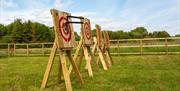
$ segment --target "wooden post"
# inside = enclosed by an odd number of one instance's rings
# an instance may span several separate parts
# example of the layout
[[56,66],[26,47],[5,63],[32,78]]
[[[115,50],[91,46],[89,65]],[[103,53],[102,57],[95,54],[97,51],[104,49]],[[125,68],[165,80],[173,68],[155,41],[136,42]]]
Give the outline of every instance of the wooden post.
[[91,57],[90,59],[91,55],[90,57],[88,51],[87,47],[83,46],[83,49],[86,61],[86,66],[88,70],[89,76],[92,77],[93,77],[93,75],[91,65]]
[[51,70],[54,60],[55,55],[57,48],[56,42],[54,42],[53,47],[51,50],[51,51],[48,62],[45,73],[43,79],[41,86],[41,89],[45,88],[46,86],[47,81],[49,77],[49,75],[51,71]]
[[106,64],[105,61],[104,56],[101,49],[100,49],[98,45],[97,48],[100,59],[102,65],[104,70],[107,70],[108,69]]
[[[81,76],[80,72],[76,64],[71,55],[71,51],[69,50],[66,51],[67,55],[67,56],[72,65],[75,72],[80,83],[83,84],[84,83]],[[68,72],[68,71],[67,70],[67,72]]]
[[16,54],[16,44],[14,42],[14,51],[13,49],[14,53],[14,57]]
[[29,56],[29,44],[26,44],[27,50],[27,56]]
[[66,87],[67,91],[72,91],[72,89],[70,77],[67,66],[66,65],[66,58],[64,52],[64,50],[58,49],[60,54],[60,60],[62,68],[62,70],[64,77]]
[[[81,41],[79,42],[77,47],[76,50],[75,54],[74,55],[73,60],[76,61],[79,55],[79,53],[81,49],[83,42],[83,40],[79,40]],[[72,65],[70,65],[69,70],[69,74],[71,74],[72,70]]]
[[166,55],[168,55],[168,41],[167,40],[169,39],[165,38],[165,43],[166,51]]
[[118,39],[118,53],[120,57],[120,41]]
[[142,56],[143,53],[143,49],[142,51],[143,48],[142,39],[140,39],[140,53]]
[[42,44],[42,49],[43,57],[45,55],[44,44],[43,42]]
[[10,44],[8,42],[8,56],[10,56]]

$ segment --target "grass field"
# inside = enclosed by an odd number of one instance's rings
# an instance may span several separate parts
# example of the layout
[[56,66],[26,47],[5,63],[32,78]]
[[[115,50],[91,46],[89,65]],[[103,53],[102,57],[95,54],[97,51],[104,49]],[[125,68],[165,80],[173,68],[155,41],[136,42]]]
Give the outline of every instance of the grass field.
[[[136,56],[130,55],[132,56],[112,56],[115,63],[108,71],[104,71],[101,67],[98,71],[93,63],[93,68],[94,78],[89,78],[87,72],[83,69],[84,64],[82,65],[81,70],[82,75],[85,82],[85,84],[81,86],[78,82],[74,73],[71,77],[73,89],[75,91],[180,91],[180,56],[176,55],[152,55]],[[47,63],[48,57],[16,57],[4,58],[0,58],[0,91],[39,91],[40,86]],[[58,60],[56,56],[54,67],[52,71],[45,91],[64,91],[65,87],[64,83],[58,83],[57,80]]]

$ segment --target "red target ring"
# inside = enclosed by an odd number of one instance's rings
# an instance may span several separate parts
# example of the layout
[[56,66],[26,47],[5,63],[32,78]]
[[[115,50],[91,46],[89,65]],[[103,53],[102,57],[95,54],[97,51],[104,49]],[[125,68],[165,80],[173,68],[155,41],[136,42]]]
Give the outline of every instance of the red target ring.
[[60,16],[59,19],[59,30],[60,34],[66,42],[69,42],[71,39],[71,29],[69,24],[67,24],[67,17],[63,16]]
[[91,31],[90,24],[87,22],[85,22],[84,25],[84,30],[86,31],[84,31],[87,39],[90,40],[91,38]]

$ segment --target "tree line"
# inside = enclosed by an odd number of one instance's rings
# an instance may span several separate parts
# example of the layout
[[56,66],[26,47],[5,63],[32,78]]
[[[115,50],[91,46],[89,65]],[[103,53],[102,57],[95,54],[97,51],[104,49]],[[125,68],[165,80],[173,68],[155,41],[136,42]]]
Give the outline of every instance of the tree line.
[[[27,21],[22,22],[22,20],[20,19],[16,19],[15,21],[7,25],[0,24],[0,43],[29,43],[52,42],[54,41],[54,32],[53,27],[49,27],[43,24],[37,22],[33,22],[29,20]],[[110,37],[110,39],[121,39],[138,38],[152,38],[157,37],[155,38],[166,37],[170,37],[170,35],[168,32],[164,31],[160,31],[148,32],[146,28],[142,27],[138,27],[128,32],[121,30],[114,31],[108,30]],[[75,37],[76,41],[80,40],[80,37],[76,31],[75,33]],[[93,36],[97,35],[96,34],[96,30],[94,28],[92,31]],[[180,34],[175,35],[178,36],[176,37],[180,36]]]

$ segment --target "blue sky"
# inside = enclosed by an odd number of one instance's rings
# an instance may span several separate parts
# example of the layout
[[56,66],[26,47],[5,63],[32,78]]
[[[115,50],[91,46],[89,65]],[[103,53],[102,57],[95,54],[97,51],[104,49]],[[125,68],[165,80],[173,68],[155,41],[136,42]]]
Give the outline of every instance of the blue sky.
[[[92,28],[93,28],[96,23],[101,25],[102,29],[115,31],[116,30],[122,30],[129,31],[137,27],[143,26],[147,28],[149,32],[156,31],[165,30],[169,32],[171,35],[180,34],[180,0],[0,0],[0,23],[4,24],[8,24],[17,18],[22,18],[20,19],[26,20],[31,19],[29,20],[35,21],[51,26],[53,25],[52,20],[52,18],[49,11],[51,8],[55,8],[62,11],[66,11],[71,13],[72,15],[83,16],[84,16],[90,19]],[[75,25],[75,31],[79,32],[80,31],[79,26]]]

